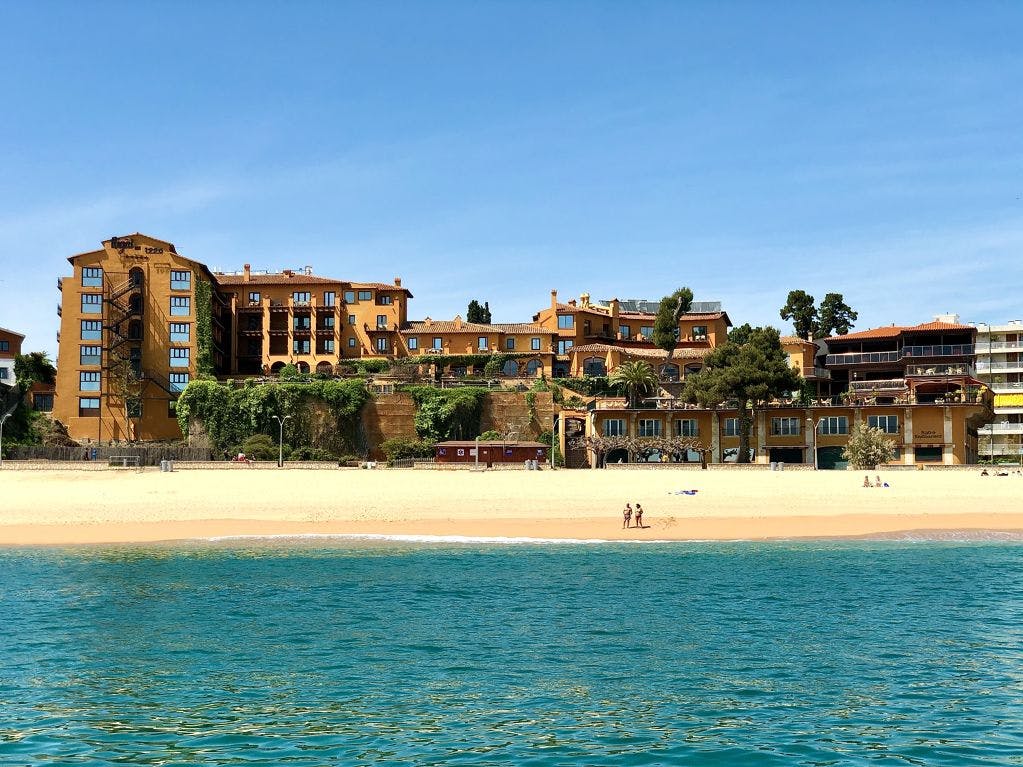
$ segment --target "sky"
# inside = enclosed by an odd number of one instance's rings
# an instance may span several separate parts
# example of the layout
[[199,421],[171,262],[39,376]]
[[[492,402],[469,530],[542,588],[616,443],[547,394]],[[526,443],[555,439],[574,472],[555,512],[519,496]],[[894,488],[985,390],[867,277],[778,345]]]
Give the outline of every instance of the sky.
[[56,278],[70,273],[67,256],[97,248],[103,239],[139,231],[175,243],[179,253],[222,270],[312,267],[316,273],[345,280],[389,282],[398,275],[413,293],[409,318],[453,318],[473,299],[489,302],[495,322],[529,321],[557,289],[562,300],[578,296],[657,299],[686,284],[699,300],[720,300],[734,323],[770,324],[791,333],[778,314],[789,290],[840,294],[860,314],[855,328],[924,322],[939,313],[958,313],[963,321],[998,322],[1023,318],[1023,3],[1014,2],[493,2],[0,2],[0,326],[26,333],[25,349],[56,352]]

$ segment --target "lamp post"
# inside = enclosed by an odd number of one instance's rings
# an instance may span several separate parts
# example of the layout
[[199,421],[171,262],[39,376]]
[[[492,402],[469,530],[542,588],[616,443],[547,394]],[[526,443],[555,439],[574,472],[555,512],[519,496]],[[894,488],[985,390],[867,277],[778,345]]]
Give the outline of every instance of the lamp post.
[[5,422],[11,415],[11,413],[8,413],[0,417],[0,468],[2,468],[3,464],[2,442],[3,438],[3,427]]
[[552,426],[552,438],[550,460],[550,466],[553,471],[555,468],[555,447],[557,439],[558,416],[555,413]]
[[806,420],[812,435],[811,448],[813,460],[813,468],[816,472],[818,469],[817,443],[816,436],[817,427],[823,419],[823,416],[815,421],[812,416],[807,416]]
[[279,454],[278,467],[283,468],[283,430],[285,421],[291,418],[290,414],[282,418],[276,415],[272,416],[279,424]]

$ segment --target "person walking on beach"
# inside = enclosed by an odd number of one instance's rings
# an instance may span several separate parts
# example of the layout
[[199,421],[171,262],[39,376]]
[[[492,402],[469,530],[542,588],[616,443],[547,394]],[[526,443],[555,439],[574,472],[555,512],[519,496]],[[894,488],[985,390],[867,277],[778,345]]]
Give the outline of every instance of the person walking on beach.
[[630,527],[631,523],[632,513],[632,509],[630,504],[627,502],[623,511],[623,529]]
[[636,528],[643,528],[642,520],[643,514],[643,510],[641,504],[637,502],[635,512]]

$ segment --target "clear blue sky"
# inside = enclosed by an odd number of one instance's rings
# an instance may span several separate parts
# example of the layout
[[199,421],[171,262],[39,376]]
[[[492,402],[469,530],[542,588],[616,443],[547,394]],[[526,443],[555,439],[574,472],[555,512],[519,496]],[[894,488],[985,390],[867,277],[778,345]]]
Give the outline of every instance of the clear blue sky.
[[170,240],[186,255],[221,269],[312,267],[341,279],[387,281],[399,275],[414,293],[411,317],[451,318],[473,298],[490,301],[496,321],[526,321],[558,289],[562,297],[656,297],[688,284],[700,299],[721,299],[734,322],[770,323],[790,331],[777,315],[789,289],[841,292],[861,316],[857,328],[929,320],[933,313],[957,311],[965,321],[1023,319],[1023,3],[447,2],[122,2],[0,2],[0,325],[27,332],[27,348],[56,351],[55,277],[68,273],[67,255],[97,247],[108,236],[140,231]]

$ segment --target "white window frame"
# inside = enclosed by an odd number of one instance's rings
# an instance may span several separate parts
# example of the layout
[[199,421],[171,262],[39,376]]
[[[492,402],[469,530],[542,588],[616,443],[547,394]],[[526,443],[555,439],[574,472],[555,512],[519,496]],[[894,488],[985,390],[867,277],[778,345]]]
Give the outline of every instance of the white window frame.
[[639,419],[638,424],[638,436],[656,438],[662,436],[662,423],[660,419]]
[[771,436],[798,436],[800,433],[800,419],[797,417],[773,417],[771,420]]
[[[602,432],[605,437],[614,436],[627,436],[627,427],[624,419],[605,419],[603,423]],[[611,424],[615,424],[614,429],[610,428]]]

